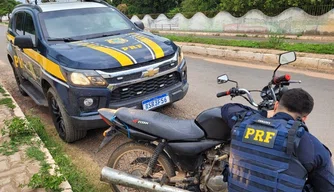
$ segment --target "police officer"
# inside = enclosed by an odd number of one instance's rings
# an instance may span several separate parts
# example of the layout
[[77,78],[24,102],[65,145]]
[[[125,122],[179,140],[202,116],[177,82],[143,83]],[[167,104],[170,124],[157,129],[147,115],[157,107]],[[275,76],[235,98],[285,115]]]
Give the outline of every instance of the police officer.
[[284,93],[280,101],[275,103],[273,114],[270,118],[265,114],[240,104],[227,104],[222,107],[222,117],[232,129],[231,150],[230,154],[228,183],[230,191],[309,191],[312,185],[314,191],[325,192],[334,191],[334,175],[333,164],[331,158],[331,153],[328,148],[321,143],[317,138],[310,133],[304,123],[308,116],[311,112],[314,104],[312,96],[302,89],[290,89]]

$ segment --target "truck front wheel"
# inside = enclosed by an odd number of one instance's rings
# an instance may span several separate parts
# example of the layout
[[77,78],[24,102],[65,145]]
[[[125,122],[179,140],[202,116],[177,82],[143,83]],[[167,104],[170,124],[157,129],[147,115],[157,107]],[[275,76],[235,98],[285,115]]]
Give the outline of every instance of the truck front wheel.
[[47,92],[47,97],[49,109],[49,111],[52,117],[53,122],[60,138],[64,141],[70,143],[78,140],[85,137],[87,133],[87,131],[79,130],[77,130],[71,121],[70,117],[67,113],[64,107],[60,98],[59,97],[51,87]]

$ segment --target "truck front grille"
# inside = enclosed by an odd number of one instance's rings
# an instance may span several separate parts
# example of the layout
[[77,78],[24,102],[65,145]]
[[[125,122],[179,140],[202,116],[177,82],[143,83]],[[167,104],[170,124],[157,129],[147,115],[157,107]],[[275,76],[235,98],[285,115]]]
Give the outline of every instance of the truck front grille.
[[127,86],[119,87],[112,91],[111,96],[111,103],[122,101],[150,94],[166,88],[172,86],[181,81],[180,75],[178,72],[174,72],[166,75],[165,75],[152,79],[138,83],[132,84]]
[[[114,84],[121,83],[134,80],[139,79],[142,77],[142,71],[140,72],[138,72],[121,76],[120,76],[109,78],[106,79],[109,84]],[[168,63],[160,65],[159,68],[159,73],[169,70],[170,70],[176,67],[177,66],[177,62],[168,62]]]

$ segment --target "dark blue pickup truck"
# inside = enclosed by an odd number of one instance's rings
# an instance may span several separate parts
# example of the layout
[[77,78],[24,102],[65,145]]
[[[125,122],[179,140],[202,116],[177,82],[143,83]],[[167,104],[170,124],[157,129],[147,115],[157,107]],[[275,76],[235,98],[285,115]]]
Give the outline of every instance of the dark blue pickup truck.
[[60,137],[67,142],[73,142],[84,137],[89,129],[102,128],[107,126],[101,119],[97,112],[98,108],[112,108],[127,107],[151,110],[182,99],[186,94],[188,90],[186,62],[179,47],[169,40],[144,31],[144,26],[142,22],[132,22],[115,8],[103,2],[87,1],[83,2],[51,3],[44,3],[36,5],[28,4],[19,5],[14,9],[8,28],[7,36],[8,42],[7,51],[8,60],[13,69],[20,92],[24,96],[30,96],[38,105],[48,106],[55,126]]

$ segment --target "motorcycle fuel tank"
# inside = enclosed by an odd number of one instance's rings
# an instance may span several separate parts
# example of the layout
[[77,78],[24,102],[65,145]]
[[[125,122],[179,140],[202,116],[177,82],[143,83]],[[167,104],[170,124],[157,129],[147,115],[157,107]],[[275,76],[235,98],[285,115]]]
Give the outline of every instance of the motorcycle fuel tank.
[[208,139],[221,140],[225,142],[229,142],[231,135],[231,130],[228,126],[226,122],[222,119],[221,114],[221,107],[215,107],[217,108],[212,108],[202,112],[202,113],[198,115],[196,119],[196,123],[201,129],[205,131],[207,140]]

